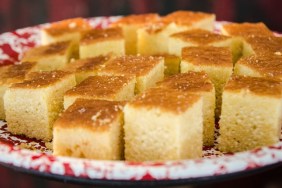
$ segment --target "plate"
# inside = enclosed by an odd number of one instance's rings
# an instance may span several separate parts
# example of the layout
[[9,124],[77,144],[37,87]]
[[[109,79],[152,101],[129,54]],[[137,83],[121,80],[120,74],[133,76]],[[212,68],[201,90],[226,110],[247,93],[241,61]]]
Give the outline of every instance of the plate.
[[[194,160],[164,161],[166,162],[145,162],[105,161],[53,156],[51,151],[46,147],[45,143],[34,139],[29,139],[23,136],[17,136],[13,135],[7,131],[7,126],[5,122],[0,121],[0,163],[5,166],[25,172],[39,175],[45,177],[74,182],[101,185],[175,185],[195,183],[210,181],[215,181],[238,175],[243,175],[264,170],[281,164],[282,158],[282,141],[274,145],[244,152],[234,153],[222,153],[211,147],[204,147],[203,158]],[[16,30],[16,31],[4,33],[0,35],[0,65],[5,65],[19,62],[24,52],[29,49],[40,44],[40,29],[48,24],[40,25]],[[89,19],[90,24],[95,28],[104,28],[120,17],[96,17]],[[217,30],[225,22],[215,22],[215,30]]]

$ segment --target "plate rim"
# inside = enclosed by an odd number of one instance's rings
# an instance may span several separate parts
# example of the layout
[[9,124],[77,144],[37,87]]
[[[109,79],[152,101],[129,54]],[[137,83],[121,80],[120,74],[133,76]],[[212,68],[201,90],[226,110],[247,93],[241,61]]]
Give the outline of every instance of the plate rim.
[[44,178],[57,181],[62,181],[65,183],[73,183],[81,185],[85,185],[108,186],[113,186],[117,187],[124,186],[138,186],[142,187],[147,186],[151,187],[156,186],[165,186],[163,185],[169,186],[192,185],[201,185],[211,183],[216,183],[244,177],[258,174],[263,173],[267,171],[282,167],[282,162],[279,162],[258,168],[256,168],[241,172],[234,172],[226,174],[215,176],[202,177],[194,178],[188,178],[172,180],[141,180],[137,181],[119,180],[97,179],[92,179],[75,177],[71,176],[59,175],[45,172],[41,172],[36,170],[15,166],[8,164],[0,162],[0,165],[5,168],[13,170],[17,172],[23,173],[37,177]]

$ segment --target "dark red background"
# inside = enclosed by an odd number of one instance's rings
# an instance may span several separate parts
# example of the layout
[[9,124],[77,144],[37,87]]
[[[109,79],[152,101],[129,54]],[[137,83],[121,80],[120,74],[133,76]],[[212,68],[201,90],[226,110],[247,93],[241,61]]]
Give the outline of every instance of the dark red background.
[[166,14],[172,11],[181,9],[202,11],[215,13],[218,20],[223,20],[241,22],[245,21],[254,22],[263,21],[272,29],[278,31],[282,31],[282,18],[281,14],[282,8],[282,0],[198,0],[0,0],[0,32],[9,31],[14,29],[46,22],[56,21],[68,18],[81,16],[84,17],[100,16],[119,15],[125,15],[135,13],[157,12],[161,14]]

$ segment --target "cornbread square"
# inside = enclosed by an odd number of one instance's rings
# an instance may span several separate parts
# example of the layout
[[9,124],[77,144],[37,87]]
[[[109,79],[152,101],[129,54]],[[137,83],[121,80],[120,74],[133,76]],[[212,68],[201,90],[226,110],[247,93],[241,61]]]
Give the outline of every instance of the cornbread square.
[[221,32],[226,35],[233,36],[239,36],[242,38],[243,44],[243,50],[242,55],[244,56],[248,56],[254,54],[271,53],[280,52],[281,54],[281,49],[282,39],[280,39],[274,36],[273,32],[263,23],[259,22],[260,23],[240,23],[242,24],[236,23],[224,24],[221,28]]
[[220,135],[218,138],[218,147],[221,151],[228,152],[235,152],[248,150],[273,144],[279,141],[281,128],[282,102],[282,82],[263,78],[242,76],[233,76],[229,81],[226,86],[223,93],[222,114],[219,123],[220,129],[219,131]]
[[128,54],[135,55],[137,52],[137,31],[138,29],[150,24],[153,22],[158,21],[160,18],[158,14],[142,14],[138,15],[131,15],[123,17],[109,26],[114,27],[118,27],[122,28],[123,33],[125,40],[125,50],[126,54]]
[[78,99],[75,103],[68,108],[57,120],[54,125],[53,154],[59,156],[66,156],[104,160],[119,160],[123,159],[123,115],[122,110],[125,102],[121,102],[98,100]]
[[198,28],[207,30],[212,31],[214,28],[215,14],[212,14],[201,12],[186,11],[180,10],[181,11],[176,11],[171,13],[167,15],[162,18],[162,22],[167,24],[174,23],[179,27],[194,28]]
[[246,22],[244,23],[233,23],[223,24],[221,28],[220,29],[222,34],[230,36],[240,36],[244,38],[246,37],[253,36],[273,36],[273,32],[263,23],[262,22],[254,23],[250,23]]
[[128,75],[132,76],[132,75],[136,77],[136,80],[135,93],[140,93],[149,88],[155,86],[156,82],[163,80],[164,76],[164,60],[162,57],[148,56],[140,56],[142,55],[136,56],[129,55],[127,56],[123,56],[111,59],[110,61],[106,63],[104,67],[99,71],[98,75]]
[[128,161],[145,161],[172,160],[198,158],[202,157],[203,136],[202,99],[200,96],[178,91],[161,88],[153,88],[140,95],[131,102],[127,103],[124,109],[124,114],[125,154],[125,159]]
[[244,57],[239,60],[234,68],[234,74],[243,76],[244,75],[254,77],[261,77],[279,79],[277,80],[282,80],[282,57],[281,55],[269,54],[264,54],[262,55],[253,55],[246,57]]
[[70,59],[74,58],[78,58],[78,48],[77,44],[74,43],[76,42],[68,41],[64,41],[62,42],[54,43],[47,45],[39,46],[31,49],[25,53],[21,61],[22,62],[37,62],[37,66],[39,70],[46,71],[50,71],[55,70],[62,69],[69,63]]
[[64,41],[74,40],[77,44],[79,41],[81,36],[81,32],[87,30],[91,29],[90,25],[87,21],[82,18],[72,18],[74,19],[69,19],[60,21],[49,25],[41,30],[41,44],[44,45]]
[[41,140],[48,141],[52,140],[52,130],[54,122],[63,108],[63,96],[66,91],[75,86],[75,75],[61,71],[52,71],[50,72],[38,72],[30,73],[29,78],[21,83],[14,84],[9,88],[6,91],[4,95],[4,105],[8,129],[11,133],[19,135],[24,135],[30,138],[43,139]]
[[215,110],[215,90],[213,85],[207,74],[203,72],[189,72],[175,75],[166,78],[161,82],[158,83],[158,87],[165,88],[174,89],[178,90],[182,92],[187,92],[197,94],[203,97],[203,141],[204,145],[208,146],[212,146],[214,142],[215,116],[214,112]]
[[261,36],[251,36],[249,37],[245,37],[243,43],[243,56],[255,55],[259,55],[267,53],[275,55],[281,55],[282,53],[282,39],[281,37]]
[[22,64],[17,64],[13,65],[5,66],[0,67],[0,119],[4,120],[5,119],[4,102],[3,97],[5,92],[12,84],[22,82],[30,72],[35,71],[36,71],[36,63],[31,62],[27,62]]
[[131,100],[134,96],[135,83],[136,81],[135,77],[123,76],[90,76],[82,82],[75,87],[66,92],[64,96],[64,108],[67,109],[70,105],[74,103],[75,100],[79,98],[90,99],[101,99],[113,101],[120,101]]
[[200,12],[182,11],[177,11],[162,17],[161,21],[158,21],[138,30],[137,34],[138,38],[137,50],[139,54],[148,55],[166,54],[169,53],[168,41],[171,34],[191,29],[195,28],[199,28],[209,30],[213,30],[213,27],[215,18],[215,14],[208,14]]
[[181,74],[190,71],[195,71],[197,72],[202,71],[206,72],[211,80],[215,87],[216,95],[216,108],[215,115],[217,119],[220,115],[221,103],[221,97],[224,86],[230,77],[232,73],[233,66],[232,59],[232,55],[230,49],[226,47],[220,47],[205,46],[201,47],[187,47],[183,48],[182,53],[181,70]]
[[119,28],[109,28],[105,29],[94,29],[84,32],[83,32],[80,43],[79,48],[80,58],[88,58],[97,56],[102,55],[107,55],[111,53],[111,54],[116,55],[124,55],[125,53],[125,42],[123,34],[121,29]]
[[72,62],[72,61],[63,69],[66,71],[67,71],[75,73],[76,77],[76,82],[79,83],[86,79],[86,78],[90,76],[94,76],[98,74],[98,72],[101,68],[111,57],[112,56],[97,56],[97,57],[82,59],[77,60]]
[[192,47],[205,46],[224,47],[228,47],[231,49],[233,57],[233,61],[234,63],[240,58],[242,49],[242,43],[240,39],[236,37],[232,37],[218,34],[213,32],[201,29],[192,29],[194,30],[190,30],[177,33],[174,34],[169,37],[169,53],[174,55],[181,56],[182,48],[185,47]]

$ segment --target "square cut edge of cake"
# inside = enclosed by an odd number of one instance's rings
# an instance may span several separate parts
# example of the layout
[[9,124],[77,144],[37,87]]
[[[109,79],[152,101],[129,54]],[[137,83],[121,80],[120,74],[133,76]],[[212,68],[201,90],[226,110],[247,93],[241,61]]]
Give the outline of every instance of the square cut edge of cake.
[[24,53],[23,57],[21,60],[22,63],[27,62],[36,62],[37,64],[38,70],[45,71],[61,70],[68,64],[71,59],[75,59],[79,57],[78,49],[78,45],[74,42],[69,40],[70,41],[63,41],[35,47],[30,49]]
[[22,63],[13,65],[4,66],[0,67],[0,119],[4,120],[5,119],[4,100],[3,98],[6,90],[13,84],[15,83],[22,82],[27,76],[30,73],[37,70],[37,63],[33,62],[24,62],[26,63]]
[[153,55],[169,53],[169,37],[171,34],[179,32],[196,28],[199,28],[207,30],[212,31],[214,27],[215,15],[213,14],[207,14],[199,12],[183,11],[176,11],[163,17],[161,20],[146,27],[140,28],[137,32],[137,53],[144,55]]
[[131,55],[127,55],[114,58],[110,61],[99,71],[98,75],[112,75],[121,76],[119,75],[126,76],[135,76],[136,78],[135,94],[139,94],[150,88],[155,86],[157,82],[163,80],[165,67],[164,62],[164,58],[162,57],[155,56],[139,55],[135,56]]
[[264,146],[268,146],[276,143],[279,141],[281,133],[282,95],[282,85],[281,81],[264,78],[243,76],[233,76],[229,81],[226,86],[223,93],[222,111],[221,118],[219,122],[220,129],[219,131],[220,135],[218,138],[218,149],[224,152],[237,152],[249,150]]
[[19,135],[24,135],[30,138],[34,138],[46,141],[52,140],[52,133],[53,123],[63,109],[63,96],[64,92],[75,86],[75,75],[61,71],[54,71],[50,72],[33,72],[28,79],[21,83],[13,84],[6,92],[4,96],[4,105],[8,129],[11,133]]
[[74,18],[68,19],[53,23],[44,27],[41,31],[40,34],[41,41],[41,45],[47,45],[53,43],[64,41],[71,40],[77,43],[78,43],[81,37],[82,30],[83,31],[88,30],[92,28],[87,20],[79,17],[78,18]]
[[188,47],[206,46],[223,47],[229,47],[232,53],[233,64],[235,64],[240,57],[241,57],[243,45],[241,40],[239,37],[227,36],[222,35],[217,33],[201,29],[193,29],[185,31],[184,31],[172,34],[169,38],[169,53],[174,55],[181,56],[183,47]]
[[109,28],[105,29],[95,29],[89,30],[83,33],[79,44],[79,53],[81,58],[88,58],[97,56],[102,55],[106,55],[110,54],[118,56],[125,55],[125,41],[121,28]]
[[[203,136],[202,99],[200,96],[162,88],[152,88],[125,105],[124,113],[125,153],[125,159],[129,161],[155,161],[172,160],[198,158],[202,157]],[[189,118],[189,123],[186,122]]]
[[197,72],[202,71],[206,72],[214,85],[216,93],[216,105],[215,116],[217,120],[220,116],[221,110],[221,102],[222,92],[224,87],[226,83],[229,79],[232,74],[233,70],[232,54],[229,48],[225,47],[202,46],[200,47],[186,47],[182,49],[181,73],[184,73],[188,71],[195,71]]
[[157,87],[173,89],[178,90],[182,92],[186,92],[202,96],[203,100],[203,144],[206,146],[210,146],[214,145],[215,122],[215,106],[216,102],[215,95],[215,89],[212,82],[208,76],[205,72],[196,72],[190,71],[188,72],[179,74],[167,77],[162,81],[157,84]]
[[75,103],[70,106],[57,120],[54,125],[54,137],[53,141],[54,155],[59,156],[66,156],[102,160],[123,160],[123,112],[122,112],[125,102],[87,99],[78,99]]

